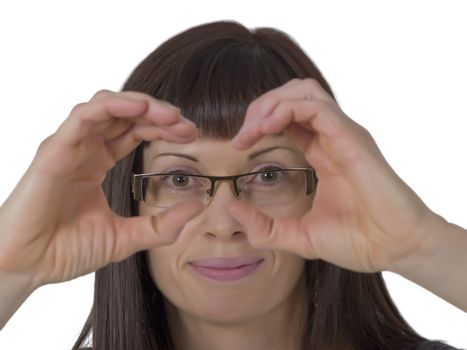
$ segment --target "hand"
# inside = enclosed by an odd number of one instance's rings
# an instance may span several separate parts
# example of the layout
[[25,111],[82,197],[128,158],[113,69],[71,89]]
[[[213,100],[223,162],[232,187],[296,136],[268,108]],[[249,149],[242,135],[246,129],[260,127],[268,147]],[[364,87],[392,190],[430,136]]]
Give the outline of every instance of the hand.
[[362,272],[375,272],[387,269],[419,250],[426,242],[424,226],[428,225],[429,219],[434,214],[422,201],[397,175],[386,161],[369,132],[346,115],[315,79],[293,79],[285,84],[262,95],[249,105],[243,126],[232,141],[232,145],[238,150],[249,148],[265,135],[286,131],[304,154],[307,161],[316,170],[319,181],[311,210],[300,218],[272,218],[258,210],[239,201],[232,202],[229,208],[232,215],[245,226],[251,244],[256,248],[286,250],[310,259],[321,259],[350,270]]
[[186,222],[203,210],[202,203],[184,203],[156,216],[121,217],[112,212],[101,188],[106,172],[143,140],[165,139],[171,142],[186,143],[195,140],[198,134],[194,124],[181,116],[179,108],[139,92],[114,92],[101,89],[89,102],[77,104],[57,131],[42,142],[29,168],[0,209],[0,272],[29,277],[35,286],[69,280],[96,270],[111,262],[118,262],[139,251],[152,246],[173,243]]

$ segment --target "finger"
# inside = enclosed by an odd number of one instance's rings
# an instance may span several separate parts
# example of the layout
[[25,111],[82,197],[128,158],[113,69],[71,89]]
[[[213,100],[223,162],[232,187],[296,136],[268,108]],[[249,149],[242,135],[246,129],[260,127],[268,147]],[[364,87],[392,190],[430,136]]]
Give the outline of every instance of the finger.
[[[122,118],[115,120],[111,119],[101,123],[97,124],[93,129],[93,133],[97,134],[101,133],[102,137],[106,140],[111,139],[125,132],[131,125],[130,121]],[[103,89],[96,92],[89,101],[89,102],[97,100],[109,95],[114,94],[118,94],[118,92],[106,89]]]
[[277,88],[267,92],[255,100],[248,106],[243,125],[232,141],[234,148],[243,149],[252,145],[244,142],[243,137],[244,133],[247,141],[250,136],[254,136],[258,134],[254,131],[264,118],[265,119],[274,110],[276,106],[281,100],[286,99],[302,100],[307,99],[315,99],[332,100],[332,98],[321,86],[317,80],[309,78],[305,79],[296,78],[289,81],[285,84]]
[[280,101],[270,115],[263,119],[256,125],[245,132],[244,133],[241,141],[245,147],[250,147],[260,140],[263,136],[267,135],[280,133],[293,123],[299,123],[302,128],[312,131],[311,122],[317,111],[316,101],[292,100],[286,100]]
[[299,255],[308,259],[312,259],[317,257],[310,242],[307,237],[306,230],[299,219],[295,218],[272,218],[253,207],[242,203],[237,200],[230,202],[228,209],[232,216],[241,223],[247,230],[248,239],[252,246],[262,249],[281,250],[285,250]]
[[[117,93],[119,96],[128,97],[131,99],[142,99],[148,101],[149,105],[154,105],[160,108],[160,110],[155,110],[154,113],[149,113],[149,116],[160,115],[164,115],[164,110],[170,112],[168,118],[162,121],[157,119],[159,125],[170,125],[178,122],[182,119],[186,120],[192,123],[189,119],[184,118],[181,114],[180,108],[174,105],[167,101],[157,99],[150,95],[149,94],[137,91],[122,91]],[[170,118],[174,114],[177,118]]]
[[110,90],[106,89],[102,89],[95,93],[90,100],[91,101],[97,100],[108,95],[114,94],[118,96],[128,97],[129,99],[144,100],[150,103],[157,103],[161,105],[165,106],[169,109],[174,109],[178,110],[179,108],[164,100],[159,100],[155,98],[151,95],[143,92],[135,91],[121,91],[117,92]]
[[116,92],[106,89],[104,89],[97,91],[91,98],[89,101],[89,102],[92,101],[99,99],[103,97],[111,94],[115,94]]
[[289,99],[280,101],[270,115],[260,121],[258,125],[252,126],[243,133],[243,136],[239,135],[239,141],[245,147],[250,147],[265,135],[276,134],[283,131],[293,123],[297,123],[302,127],[310,131],[315,131],[329,137],[339,137],[344,131],[347,124],[339,114],[329,111],[329,104],[325,101],[316,99],[312,100],[293,100]]
[[74,145],[87,136],[91,134],[93,128],[100,123],[108,121],[114,118],[123,117],[129,118],[139,116],[148,111],[148,103],[143,100],[132,100],[120,96],[112,95],[108,95],[92,102],[79,104],[73,107],[69,117],[62,124],[57,131],[57,135],[69,144]]
[[[93,130],[95,134],[105,130],[103,134],[104,139],[111,139],[122,133],[132,125],[129,124],[138,122],[138,123],[147,125],[152,124],[150,121],[140,118],[122,119],[115,121],[111,119],[98,125],[97,124]],[[130,91],[116,92],[104,89],[95,93],[90,101],[97,100],[109,95],[114,94],[132,99],[140,99],[148,101],[148,103],[156,103],[167,107],[168,109],[180,114],[180,109],[166,101],[156,99],[152,96],[148,94],[135,91]],[[178,123],[181,120],[186,120],[190,123],[195,123],[183,117],[179,118],[168,119],[167,121],[163,120],[157,124],[161,125],[170,125]],[[114,123],[118,124],[117,128],[114,124]]]
[[286,129],[289,136],[292,141],[298,146],[299,150],[303,153],[310,148],[312,140],[317,137],[315,131],[307,129],[295,123],[291,123]]
[[120,261],[137,252],[155,246],[165,245],[173,243],[178,237],[185,224],[203,211],[204,205],[200,202],[194,201],[179,204],[161,213],[154,216],[139,216],[128,218],[116,217],[115,222],[115,240],[114,249],[112,253],[111,261],[116,262]]
[[[180,110],[174,106],[169,105],[155,100],[151,102],[148,98],[138,99],[130,98],[117,94],[107,94],[107,95],[88,103],[79,104],[74,107],[69,117],[60,127],[58,131],[62,135],[64,140],[68,140],[68,142],[74,144],[78,142],[86,136],[93,133],[93,129],[100,126],[99,132],[102,128],[102,124],[98,123],[104,123],[104,127],[110,125],[110,120],[118,118],[124,118],[129,122],[143,122],[161,125],[169,125],[181,120]],[[140,119],[136,120],[137,117],[141,117]]]
[[[103,140],[110,140],[115,138],[123,134],[132,127],[136,123],[132,123],[125,119],[119,119],[115,120],[111,120],[107,121],[95,126],[94,131],[93,129],[94,134],[100,134]],[[146,123],[149,124],[151,123]]]
[[113,157],[116,161],[122,158],[132,150],[139,145],[141,141],[152,141],[162,139],[170,142],[183,143],[187,143],[195,141],[198,136],[198,130],[191,125],[185,122],[181,122],[173,125],[164,127],[141,125],[135,125],[114,139],[106,141],[106,145]]
[[[273,134],[283,130],[292,128],[296,135],[301,134],[301,138],[291,140],[298,145],[304,153],[308,162],[321,172],[325,169],[329,173],[335,173],[338,166],[345,169],[348,164],[355,164],[368,157],[370,153],[379,158],[380,153],[374,141],[367,130],[347,116],[334,101],[327,101],[316,99],[296,101],[288,100],[281,101],[273,112],[259,127],[261,135]],[[307,141],[304,132],[298,133],[297,128],[312,132],[313,137]],[[327,155],[323,154],[324,149]]]
[[324,136],[331,138],[335,138],[339,137],[348,130],[350,119],[344,115],[340,109],[333,109],[332,107],[336,106],[334,102],[330,103],[320,100],[284,100],[280,102],[271,114],[263,121],[259,127],[260,133],[268,134],[280,132],[293,122],[298,124],[304,128],[311,131],[315,131]]

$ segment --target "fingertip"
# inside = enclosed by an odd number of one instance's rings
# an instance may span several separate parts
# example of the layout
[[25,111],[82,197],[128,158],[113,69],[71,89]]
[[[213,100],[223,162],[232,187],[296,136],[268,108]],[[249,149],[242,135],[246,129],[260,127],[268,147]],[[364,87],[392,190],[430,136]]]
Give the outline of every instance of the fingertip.
[[233,146],[234,148],[239,150],[242,149],[242,145],[243,146],[238,136],[235,136],[231,141],[232,148]]
[[236,136],[235,138],[231,140],[231,144],[234,148],[238,150],[242,150],[250,148],[252,145],[252,143],[251,142],[247,142],[244,138],[242,140],[242,136]]
[[200,201],[193,201],[189,203],[192,205],[193,209],[193,213],[198,213],[202,212],[205,208],[205,205]]
[[234,199],[236,200],[233,200],[228,204],[227,209],[234,218],[240,221],[245,221],[245,210],[248,210],[246,209],[244,204],[239,201],[240,200]]

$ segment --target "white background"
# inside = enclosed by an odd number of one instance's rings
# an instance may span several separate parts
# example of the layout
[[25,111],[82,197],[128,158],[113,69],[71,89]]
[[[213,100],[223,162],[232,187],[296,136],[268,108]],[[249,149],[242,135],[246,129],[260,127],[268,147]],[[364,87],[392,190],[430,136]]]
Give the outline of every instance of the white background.
[[[460,226],[467,227],[467,50],[467,4],[463,1],[280,1],[233,1],[229,2],[213,1],[163,1],[84,1],[74,2],[32,1],[0,2],[0,103],[1,111],[0,144],[1,160],[0,203],[6,198],[30,163],[41,140],[55,131],[76,103],[88,101],[98,89],[119,90],[132,69],[157,46],[170,37],[195,25],[216,20],[236,20],[250,28],[268,26],[284,30],[296,40],[319,67],[335,92],[338,102],[347,114],[371,132],[392,167],[421,197],[431,209]],[[69,282],[41,287],[26,301],[0,333],[0,349],[70,349],[88,314],[92,305],[94,275],[90,274]],[[467,347],[467,314],[400,276],[384,271],[390,292],[402,314],[420,334],[431,339],[441,339],[456,347]]]

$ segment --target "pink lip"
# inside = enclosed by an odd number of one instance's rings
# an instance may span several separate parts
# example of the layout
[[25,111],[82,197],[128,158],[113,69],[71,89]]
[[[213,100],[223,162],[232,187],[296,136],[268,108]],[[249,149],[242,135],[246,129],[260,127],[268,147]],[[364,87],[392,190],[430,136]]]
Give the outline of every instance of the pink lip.
[[239,256],[237,257],[228,257],[208,258],[191,261],[190,264],[195,265],[201,267],[205,267],[223,269],[233,268],[240,267],[246,265],[250,265],[255,264],[264,259],[259,257],[253,256]]
[[257,257],[237,257],[233,258],[213,258],[194,261],[189,263],[192,269],[198,273],[208,278],[220,281],[231,281],[243,278],[250,274],[261,264],[264,259]]

